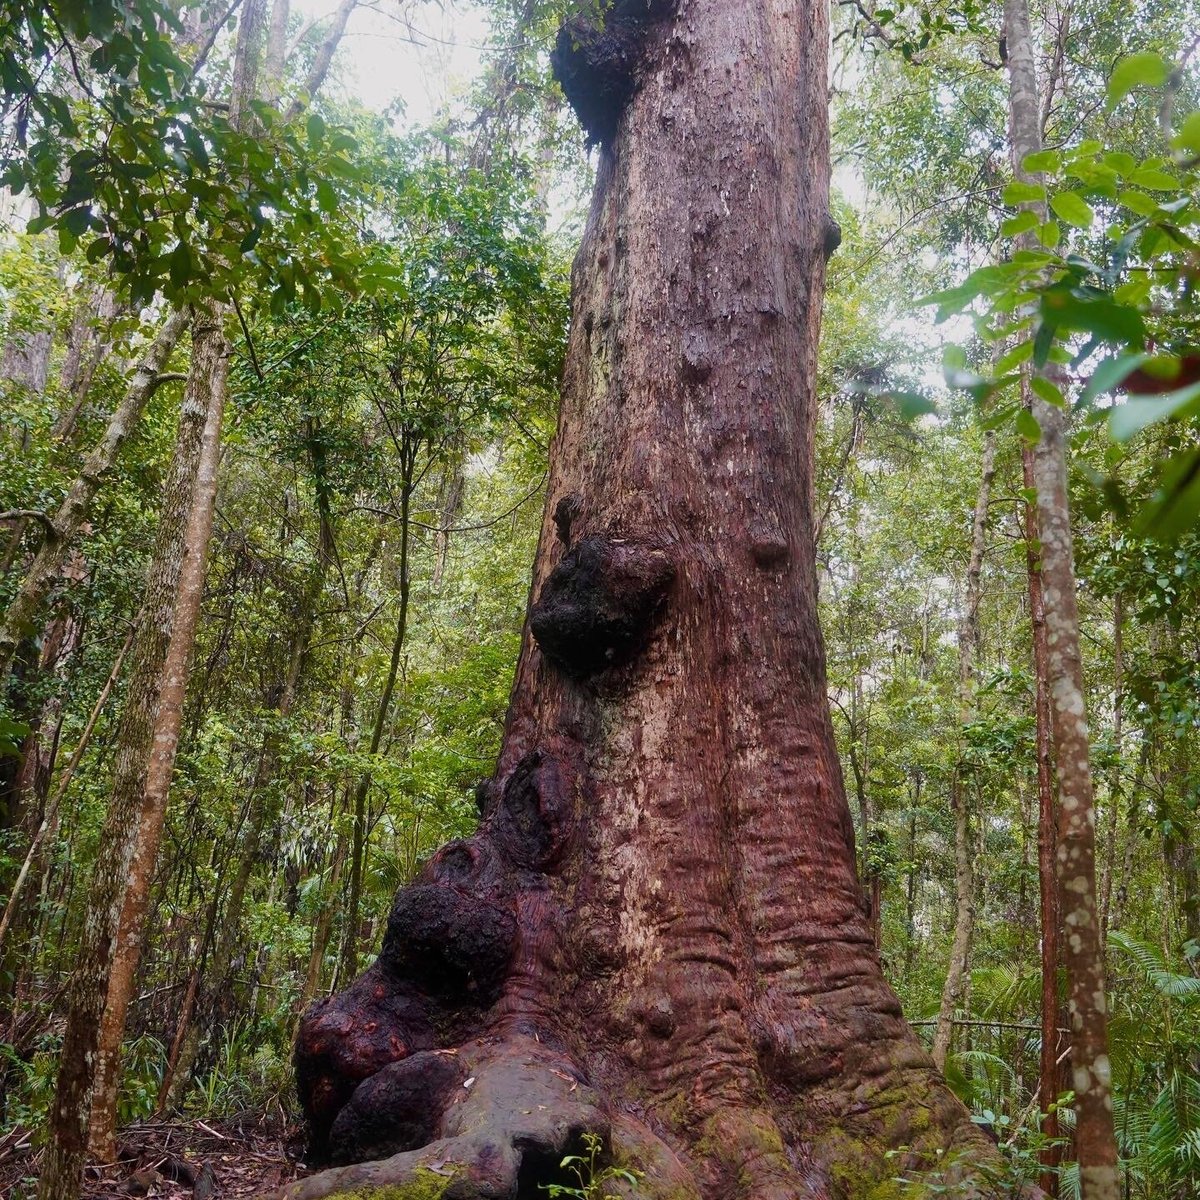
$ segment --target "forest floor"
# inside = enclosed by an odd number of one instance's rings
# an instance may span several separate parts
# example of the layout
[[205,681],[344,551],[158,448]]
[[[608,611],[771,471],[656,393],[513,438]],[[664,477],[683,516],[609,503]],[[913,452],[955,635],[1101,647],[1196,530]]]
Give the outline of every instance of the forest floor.
[[[301,1128],[275,1117],[249,1112],[226,1120],[163,1120],[138,1123],[120,1131],[118,1161],[110,1166],[88,1166],[85,1176],[82,1200],[126,1200],[130,1197],[143,1197],[147,1200],[245,1200],[270,1193],[306,1173],[301,1156],[304,1144]],[[31,1152],[8,1154],[0,1144],[0,1198],[32,1196],[40,1156]]]

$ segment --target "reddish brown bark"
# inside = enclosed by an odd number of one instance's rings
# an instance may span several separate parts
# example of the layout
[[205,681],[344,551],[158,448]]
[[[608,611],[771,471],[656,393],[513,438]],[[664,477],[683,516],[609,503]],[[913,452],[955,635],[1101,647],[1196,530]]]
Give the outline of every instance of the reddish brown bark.
[[811,481],[813,386],[827,218],[826,8],[796,0],[687,0],[679,6],[619,5],[601,34],[574,26],[558,44],[558,73],[604,146],[590,221],[574,269],[574,317],[531,608],[496,777],[480,789],[483,823],[475,837],[445,847],[395,900],[379,960],[347,991],[309,1010],[297,1044],[298,1078],[319,1148],[349,1165],[292,1185],[296,1197],[434,1184],[454,1198],[535,1195],[583,1130],[598,1130],[647,1173],[637,1194],[652,1197],[859,1197],[925,1153],[962,1147],[977,1162],[986,1146],[905,1023],[872,944],[828,709],[816,598]]

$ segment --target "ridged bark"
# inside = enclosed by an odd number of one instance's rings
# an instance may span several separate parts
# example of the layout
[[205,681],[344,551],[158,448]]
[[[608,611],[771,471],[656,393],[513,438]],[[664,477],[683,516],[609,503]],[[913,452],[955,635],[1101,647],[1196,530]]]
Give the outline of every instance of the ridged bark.
[[988,1157],[987,1144],[934,1069],[882,976],[857,875],[853,830],[833,739],[817,610],[811,467],[816,351],[828,226],[826,6],[799,0],[684,0],[617,5],[601,32],[568,27],[555,53],[568,96],[603,145],[591,215],[573,271],[573,320],[533,592],[497,773],[479,792],[484,821],[475,837],[444,847],[395,901],[379,960],[346,991],[310,1009],[297,1040],[297,1068],[318,1151],[350,1164],[291,1186],[297,1199],[390,1188],[389,1196],[535,1197],[584,1130],[595,1130],[644,1173],[639,1197],[861,1198],[947,1149],[961,1173]]

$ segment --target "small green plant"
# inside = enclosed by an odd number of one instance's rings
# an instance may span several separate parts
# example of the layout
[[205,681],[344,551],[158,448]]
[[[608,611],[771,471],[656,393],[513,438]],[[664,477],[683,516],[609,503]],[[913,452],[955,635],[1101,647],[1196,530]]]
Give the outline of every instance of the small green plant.
[[620,1196],[608,1190],[614,1184],[626,1185],[629,1190],[636,1192],[643,1176],[642,1172],[613,1165],[601,1165],[600,1161],[603,1151],[603,1139],[595,1133],[584,1133],[584,1150],[582,1154],[568,1154],[561,1160],[560,1167],[575,1177],[577,1184],[549,1184],[543,1186],[551,1200],[564,1197],[570,1200],[621,1200]]

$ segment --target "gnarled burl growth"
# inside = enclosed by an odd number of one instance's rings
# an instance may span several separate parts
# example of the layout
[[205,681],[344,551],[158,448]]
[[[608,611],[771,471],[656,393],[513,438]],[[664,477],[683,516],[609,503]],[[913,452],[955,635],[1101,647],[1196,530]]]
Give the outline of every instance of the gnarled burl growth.
[[[482,822],[475,836],[443,848],[395,900],[379,960],[359,981],[306,1016],[296,1048],[299,1080],[317,1151],[345,1164],[291,1186],[295,1200],[382,1189],[402,1197],[538,1197],[561,1155],[594,1130],[618,1160],[646,1172],[637,1195],[665,1200],[882,1200],[897,1175],[948,1156],[964,1176],[994,1153],[936,1073],[882,977],[856,872],[852,830],[832,735],[817,607],[810,475],[815,357],[827,235],[826,6],[799,0],[683,0],[640,25],[633,77],[600,155],[595,200],[573,276],[573,321],[531,606],[496,776],[478,791]],[[965,1180],[956,1195],[985,1194]]]

